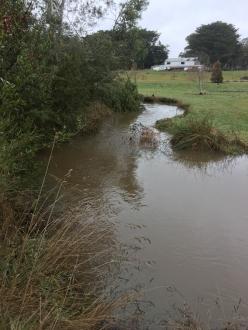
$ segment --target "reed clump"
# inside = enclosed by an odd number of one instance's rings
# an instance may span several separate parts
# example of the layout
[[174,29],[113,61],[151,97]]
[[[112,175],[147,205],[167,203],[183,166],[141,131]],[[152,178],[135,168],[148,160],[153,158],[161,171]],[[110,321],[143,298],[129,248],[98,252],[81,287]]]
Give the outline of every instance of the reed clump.
[[81,126],[81,133],[84,134],[92,134],[96,133],[99,129],[103,121],[103,119],[111,115],[112,114],[112,110],[104,104],[100,102],[93,102],[87,109],[87,110],[83,116]]
[[140,134],[140,138],[139,141],[140,145],[145,146],[155,147],[158,145],[159,141],[158,133],[152,128],[148,127],[143,127],[141,130]]
[[177,149],[185,149],[189,148],[197,150],[198,149],[208,149],[218,151],[222,151],[224,146],[226,147],[228,146],[228,142],[225,136],[220,132],[214,128],[212,120],[207,117],[202,118],[188,118],[183,122],[177,123],[174,128],[174,132],[173,136],[171,140],[172,145]]
[[128,301],[129,297],[122,297],[111,301],[110,297],[105,297],[103,293],[107,275],[111,272],[118,249],[112,225],[103,221],[94,221],[82,219],[82,211],[76,209],[58,216],[54,214],[54,203],[45,209],[36,206],[34,213],[26,212],[18,214],[7,200],[2,197],[0,203],[0,298],[0,329],[8,330],[33,329],[98,329],[107,324],[114,324],[113,312]]
[[248,153],[248,145],[240,139],[240,137],[234,132],[229,132],[229,134],[225,134],[216,128],[211,117],[210,116],[198,117],[187,116],[186,118],[182,118],[182,116],[177,116],[176,118],[160,120],[156,123],[156,127],[161,130],[167,131],[172,134],[171,143],[174,149],[179,150],[191,149],[192,150],[209,150],[219,152],[226,154],[233,154]]

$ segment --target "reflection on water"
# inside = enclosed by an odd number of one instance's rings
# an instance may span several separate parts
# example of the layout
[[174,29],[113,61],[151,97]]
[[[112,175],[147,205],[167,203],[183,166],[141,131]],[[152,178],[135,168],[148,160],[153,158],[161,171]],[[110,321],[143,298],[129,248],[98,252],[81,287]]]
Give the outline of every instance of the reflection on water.
[[172,153],[171,160],[172,162],[177,163],[179,167],[183,166],[191,172],[194,170],[195,175],[203,176],[208,176],[208,175],[212,176],[216,175],[217,176],[224,173],[231,175],[232,171],[242,160],[246,161],[246,157],[227,156],[213,152],[195,151],[177,151]]
[[85,138],[79,137],[68,144],[55,151],[51,168],[51,174],[62,178],[69,169],[73,170],[67,189],[67,202],[77,201],[81,205],[82,215],[96,219],[109,219],[116,223],[117,234],[123,243],[130,247],[129,254],[135,262],[124,265],[120,277],[125,285],[132,287],[143,285],[146,301],[150,301],[154,307],[145,309],[147,318],[158,321],[163,318],[164,313],[168,306],[169,296],[168,288],[175,287],[192,303],[198,297],[204,297],[207,306],[218,294],[225,302],[226,309],[234,305],[241,296],[245,302],[248,298],[247,276],[248,272],[248,218],[247,207],[248,185],[248,160],[246,156],[233,159],[214,154],[185,152],[172,153],[168,143],[169,136],[160,133],[160,145],[156,150],[142,149],[135,145],[129,143],[130,125],[140,121],[143,125],[151,126],[161,118],[174,116],[180,113],[178,108],[161,105],[147,105],[145,110],[141,115],[127,114],[118,114],[105,122],[97,135]]

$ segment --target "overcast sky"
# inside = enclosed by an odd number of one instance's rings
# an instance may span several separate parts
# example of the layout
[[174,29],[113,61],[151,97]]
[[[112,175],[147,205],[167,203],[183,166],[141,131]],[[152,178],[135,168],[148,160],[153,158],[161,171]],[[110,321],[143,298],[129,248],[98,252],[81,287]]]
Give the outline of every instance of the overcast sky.
[[[207,24],[219,20],[234,24],[239,30],[241,37],[248,37],[248,0],[164,0],[150,0],[150,4],[147,10],[144,12],[142,20],[139,25],[148,29],[155,30],[161,33],[161,41],[164,43],[169,45],[170,52],[169,56],[172,57],[178,56],[179,54],[184,48],[186,44],[185,40],[186,36],[193,32],[196,28],[202,24]],[[106,19],[105,24],[108,24]]]

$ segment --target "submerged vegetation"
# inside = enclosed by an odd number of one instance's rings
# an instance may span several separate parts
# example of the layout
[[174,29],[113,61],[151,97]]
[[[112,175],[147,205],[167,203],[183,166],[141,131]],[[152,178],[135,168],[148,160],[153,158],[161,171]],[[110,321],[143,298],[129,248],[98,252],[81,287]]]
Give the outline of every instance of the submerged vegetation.
[[144,146],[155,147],[158,145],[159,141],[159,139],[156,132],[155,132],[153,128],[145,127],[143,127],[140,133],[140,141],[139,141],[141,146]]

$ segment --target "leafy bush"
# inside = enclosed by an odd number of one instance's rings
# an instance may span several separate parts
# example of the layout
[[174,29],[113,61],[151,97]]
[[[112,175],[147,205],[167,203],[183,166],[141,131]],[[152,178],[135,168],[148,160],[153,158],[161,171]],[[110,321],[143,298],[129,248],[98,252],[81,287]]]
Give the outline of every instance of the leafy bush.
[[41,168],[38,160],[35,161],[36,154],[40,147],[40,136],[29,127],[26,127],[27,131],[25,132],[20,130],[16,132],[15,136],[8,140],[2,134],[0,137],[0,154],[1,178],[0,182],[1,190],[9,193],[10,194],[14,193],[22,188],[24,190],[30,186],[35,187],[39,186],[41,180],[40,176],[41,172]]
[[117,112],[130,112],[137,111],[141,108],[140,101],[140,97],[138,93],[137,87],[128,79],[127,80],[121,79],[117,79],[109,83],[103,85],[99,87],[98,92],[99,97],[105,105]]
[[[139,99],[136,87],[131,82],[117,79],[111,70],[113,60],[113,52],[111,40],[107,35],[99,33],[90,38],[82,38],[65,33],[61,35],[55,35],[47,26],[42,19],[35,19],[25,6],[24,2],[18,0],[0,10],[0,21],[4,21],[5,13],[9,12],[10,22],[9,30],[4,29],[4,25],[0,25],[0,135],[1,150],[0,167],[3,175],[7,175],[12,180],[15,176],[19,179],[24,176],[35,172],[37,165],[34,159],[39,150],[50,145],[56,135],[59,140],[70,137],[81,129],[91,131],[98,125],[100,119],[92,105],[99,102],[116,111],[134,111],[139,109]],[[25,27],[20,23],[28,11],[29,15],[26,20]],[[92,115],[88,114],[92,110]],[[89,125],[89,129],[85,126]]]

